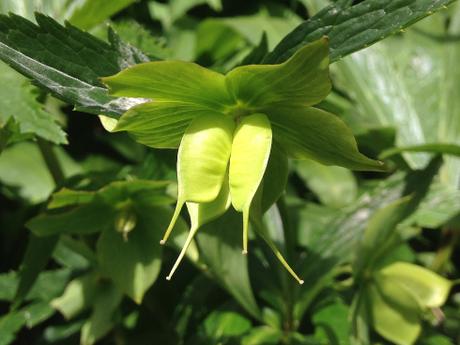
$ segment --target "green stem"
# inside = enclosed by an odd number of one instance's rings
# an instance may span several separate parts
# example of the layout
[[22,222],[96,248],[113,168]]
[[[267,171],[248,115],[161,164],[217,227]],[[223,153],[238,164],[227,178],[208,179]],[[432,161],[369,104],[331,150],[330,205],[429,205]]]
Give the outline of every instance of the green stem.
[[37,144],[44,160],[53,179],[56,185],[58,186],[62,185],[65,180],[65,176],[60,163],[53,149],[53,146],[48,142],[40,138],[37,138]]
[[453,229],[447,227],[443,229],[441,243],[437,251],[434,259],[431,265],[431,269],[436,272],[441,273],[445,270],[446,266],[450,259],[456,245],[460,238],[460,231],[457,229]]

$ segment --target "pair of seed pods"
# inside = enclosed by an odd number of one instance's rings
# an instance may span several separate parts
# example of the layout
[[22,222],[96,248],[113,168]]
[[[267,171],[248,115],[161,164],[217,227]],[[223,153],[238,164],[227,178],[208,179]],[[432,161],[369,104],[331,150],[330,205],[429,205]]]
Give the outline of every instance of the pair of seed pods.
[[223,214],[231,205],[238,211],[243,213],[243,254],[247,253],[248,239],[249,213],[252,201],[262,180],[269,159],[272,141],[272,133],[269,119],[263,114],[257,114],[241,117],[237,125],[233,117],[226,115],[217,114],[213,116],[201,116],[194,119],[186,130],[179,147],[177,162],[178,193],[176,207],[171,222],[164,235],[161,244],[165,243],[173,229],[182,208],[186,203],[191,222],[191,228],[185,244],[167,279],[171,279],[199,227]]

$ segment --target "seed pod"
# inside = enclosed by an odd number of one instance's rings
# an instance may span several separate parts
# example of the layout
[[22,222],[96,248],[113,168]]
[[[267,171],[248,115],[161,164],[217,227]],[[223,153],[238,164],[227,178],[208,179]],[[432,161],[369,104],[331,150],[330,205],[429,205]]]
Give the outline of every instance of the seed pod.
[[232,118],[222,115],[217,114],[213,116],[206,115],[195,118],[185,132],[180,145],[178,153],[177,166],[178,190],[177,204],[170,224],[163,238],[160,243],[164,244],[171,232],[185,202],[205,203],[213,201],[218,195],[221,189],[226,173],[231,150],[233,133],[235,125]]
[[262,180],[269,158],[272,140],[272,133],[270,123],[267,117],[263,114],[255,114],[242,118],[235,132],[232,147],[229,170],[229,180],[231,200],[234,208],[238,211],[243,212],[243,254],[247,253],[248,232],[249,220],[249,212],[253,198]]
[[191,227],[188,236],[178,257],[174,265],[166,279],[170,280],[178,267],[193,239],[198,229],[203,225],[225,213],[231,204],[228,183],[228,174],[226,174],[226,178],[222,186],[220,193],[214,201],[206,203],[200,203],[188,202],[186,203],[191,222]]

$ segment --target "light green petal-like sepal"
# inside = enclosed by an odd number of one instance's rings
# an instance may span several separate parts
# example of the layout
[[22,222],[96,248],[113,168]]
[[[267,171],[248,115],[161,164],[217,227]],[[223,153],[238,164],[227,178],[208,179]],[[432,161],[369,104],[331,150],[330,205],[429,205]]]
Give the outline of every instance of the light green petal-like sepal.
[[188,236],[178,257],[166,279],[170,280],[177,269],[193,239],[199,228],[205,224],[217,218],[227,211],[231,204],[228,183],[228,174],[227,177],[224,181],[220,193],[214,201],[207,203],[198,203],[188,202],[186,203],[191,222],[191,227]]
[[263,178],[269,159],[272,141],[272,133],[270,123],[267,117],[263,114],[255,114],[242,118],[235,131],[230,158],[229,175],[230,192],[232,204],[235,209],[243,213],[243,254],[247,253],[249,214],[251,203]]
[[228,163],[232,146],[232,140],[234,129],[234,122],[232,118],[224,115],[217,114],[213,116],[206,115],[195,118],[185,132],[180,145],[178,153],[177,166],[178,190],[177,204],[170,224],[167,229],[163,238],[160,243],[164,245],[171,232],[183,206],[186,202],[205,203],[215,200],[221,190],[226,175]]

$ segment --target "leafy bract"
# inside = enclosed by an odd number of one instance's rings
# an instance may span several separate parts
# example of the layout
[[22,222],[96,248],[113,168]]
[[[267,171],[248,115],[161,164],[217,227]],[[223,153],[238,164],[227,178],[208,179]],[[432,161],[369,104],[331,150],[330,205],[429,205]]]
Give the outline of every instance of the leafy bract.
[[371,170],[382,171],[384,168],[382,163],[368,158],[359,152],[356,142],[350,130],[343,121],[334,115],[319,109],[293,106],[277,106],[270,109],[267,113],[272,125],[274,140],[277,141],[290,156],[297,159],[313,159],[325,165],[339,165],[354,170]]
[[264,63],[278,63],[286,60],[304,45],[326,35],[330,38],[330,55],[332,63],[344,56],[367,47],[389,35],[396,33],[417,21],[445,7],[456,0],[409,0],[405,1],[383,0],[366,0],[352,6],[352,1],[339,1],[325,8],[311,18],[301,24],[283,39],[275,48],[273,52],[266,57]]
[[224,105],[229,104],[229,96],[225,86],[225,80],[224,76],[218,73],[202,67],[194,63],[178,61],[155,61],[150,63],[139,64],[126,69],[113,76],[102,79],[105,84],[109,86],[112,95],[118,96],[135,97],[142,97],[152,99],[159,102],[167,101],[180,102],[186,102],[210,108],[216,111],[222,109]]
[[132,108],[122,115],[114,129],[116,131],[128,131],[139,143],[156,148],[177,148],[185,131],[193,119],[199,116],[206,115],[216,115],[215,111],[186,102],[164,101],[166,102],[150,102],[139,105]]
[[253,65],[237,67],[226,75],[226,81],[230,92],[239,106],[243,105],[251,109],[262,112],[281,103],[291,105],[308,106],[316,104],[325,98],[330,91],[331,87],[328,68],[329,64],[327,38],[322,38],[302,48],[285,63],[276,65]]

